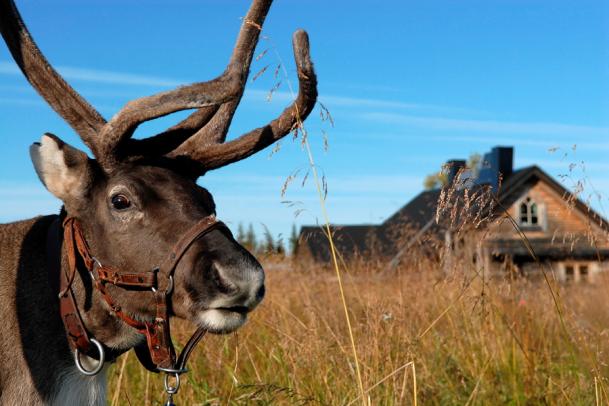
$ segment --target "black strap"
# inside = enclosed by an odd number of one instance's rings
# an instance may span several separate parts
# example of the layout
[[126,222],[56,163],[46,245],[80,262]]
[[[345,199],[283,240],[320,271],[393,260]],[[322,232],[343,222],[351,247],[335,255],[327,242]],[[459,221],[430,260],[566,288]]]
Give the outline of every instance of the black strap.
[[191,337],[180,354],[177,360],[175,369],[182,371],[186,370],[186,364],[191,353],[197,345],[202,338],[203,338],[207,331],[205,328],[199,327]]
[[[186,364],[193,350],[208,331],[200,326],[193,334],[178,357],[173,369],[180,371],[186,371]],[[160,372],[155,364],[152,360],[147,342],[145,341],[135,347],[134,346],[134,351],[141,364],[148,370],[152,372],[158,373]]]
[[136,355],[142,366],[149,371],[156,373],[160,372],[155,364],[152,360],[146,339],[139,344],[133,348]]

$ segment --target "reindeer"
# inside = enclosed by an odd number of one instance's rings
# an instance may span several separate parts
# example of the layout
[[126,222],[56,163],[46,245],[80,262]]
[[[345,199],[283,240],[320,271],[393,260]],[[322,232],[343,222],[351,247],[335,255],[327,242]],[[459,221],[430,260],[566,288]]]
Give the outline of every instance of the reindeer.
[[[106,398],[105,370],[121,354],[133,348],[145,367],[165,374],[170,403],[190,351],[207,331],[218,334],[231,332],[240,327],[264,296],[264,271],[256,259],[235,240],[227,227],[215,218],[215,207],[212,195],[195,181],[208,171],[242,160],[274,143],[299,126],[316,105],[317,82],[310,56],[307,32],[295,31],[293,45],[300,90],[295,100],[274,121],[227,142],[228,128],[243,94],[256,44],[272,0],[254,0],[241,26],[228,66],[222,74],[211,81],[192,84],[129,102],[108,122],[52,68],[32,39],[12,0],[0,0],[0,31],[14,59],[31,85],[83,140],[95,159],[48,133],[29,148],[33,165],[44,186],[63,202],[61,213],[0,225],[0,353],[4,366],[0,371],[0,405],[104,405]],[[141,123],[183,110],[194,110],[189,117],[163,132],[142,140],[130,137]],[[170,317],[184,318],[199,327],[178,358],[172,346],[169,325]]]

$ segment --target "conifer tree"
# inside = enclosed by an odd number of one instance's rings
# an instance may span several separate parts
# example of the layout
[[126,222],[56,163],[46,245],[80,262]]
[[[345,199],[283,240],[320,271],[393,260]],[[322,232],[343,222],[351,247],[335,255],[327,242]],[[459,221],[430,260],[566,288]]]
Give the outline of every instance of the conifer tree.
[[249,223],[248,229],[245,235],[244,242],[244,246],[249,250],[253,252],[255,252],[257,248],[257,244],[256,237],[252,223]]
[[297,252],[298,246],[298,237],[296,225],[293,223],[291,232],[289,240],[289,244],[290,254],[291,256],[295,256]]
[[265,233],[264,238],[265,236],[264,252],[267,254],[271,254],[275,253],[276,248],[274,239],[270,231],[265,227]]
[[238,225],[237,234],[236,239],[239,244],[244,245],[245,245],[245,239],[246,237],[244,229],[242,222],[241,221]]

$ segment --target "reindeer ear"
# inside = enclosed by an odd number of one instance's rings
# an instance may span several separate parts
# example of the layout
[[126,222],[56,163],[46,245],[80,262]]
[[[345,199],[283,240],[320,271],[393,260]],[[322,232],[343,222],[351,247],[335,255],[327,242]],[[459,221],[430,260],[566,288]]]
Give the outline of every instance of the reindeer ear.
[[87,155],[83,152],[67,144],[54,135],[48,133],[43,135],[39,143],[34,143],[30,148],[30,155],[36,171],[40,179],[47,189],[54,195],[66,203],[74,199],[83,198],[91,182],[91,166]]

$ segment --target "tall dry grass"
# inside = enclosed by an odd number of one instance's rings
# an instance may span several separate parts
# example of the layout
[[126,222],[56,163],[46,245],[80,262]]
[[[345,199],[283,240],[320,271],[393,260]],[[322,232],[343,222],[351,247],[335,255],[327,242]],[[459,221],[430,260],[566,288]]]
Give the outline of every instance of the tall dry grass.
[[[561,323],[548,287],[542,283],[520,280],[483,281],[479,273],[457,272],[452,277],[444,277],[428,262],[421,261],[392,273],[362,262],[343,276],[367,400],[372,405],[454,405],[584,405],[607,404],[609,333],[609,281],[604,275],[593,285],[555,286],[563,306],[564,328]],[[274,264],[267,269],[268,296],[246,326],[233,335],[207,337],[193,356],[176,402],[183,405],[300,404],[346,405],[360,403],[348,333],[334,273],[311,265]],[[132,355],[128,357],[121,376],[122,358],[111,370],[110,399],[116,396],[116,404],[157,405],[164,401],[162,377],[145,372]],[[173,332],[181,343],[186,341],[189,331],[186,325],[177,325]]]

